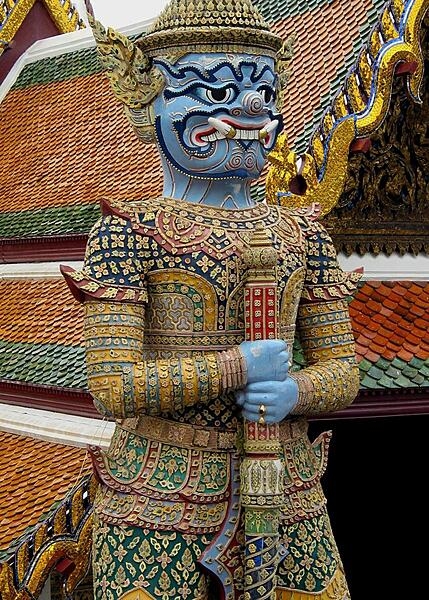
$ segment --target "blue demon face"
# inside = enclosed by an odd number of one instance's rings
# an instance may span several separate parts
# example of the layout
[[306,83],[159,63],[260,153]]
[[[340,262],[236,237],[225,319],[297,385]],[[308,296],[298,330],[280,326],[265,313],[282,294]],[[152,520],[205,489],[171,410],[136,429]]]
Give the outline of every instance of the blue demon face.
[[277,77],[274,72],[274,60],[268,57],[243,54],[187,54],[173,65],[164,59],[158,59],[154,61],[165,77],[166,85],[162,95],[156,99],[154,107],[156,118],[156,133],[160,150],[169,164],[180,172],[193,178],[212,179],[228,178],[254,179],[259,176],[265,163],[267,153],[271,150],[282,127],[282,117],[275,109],[275,101]]

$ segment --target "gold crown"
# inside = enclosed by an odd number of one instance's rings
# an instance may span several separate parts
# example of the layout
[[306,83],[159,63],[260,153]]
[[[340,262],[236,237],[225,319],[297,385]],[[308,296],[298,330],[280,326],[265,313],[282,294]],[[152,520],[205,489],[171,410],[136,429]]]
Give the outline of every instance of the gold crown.
[[270,31],[269,26],[263,19],[258,11],[249,0],[191,0],[171,0],[149,30],[148,34],[140,38],[137,43],[142,50],[149,56],[168,55],[185,52],[242,52],[259,53],[275,56],[282,46],[283,40],[277,35]]

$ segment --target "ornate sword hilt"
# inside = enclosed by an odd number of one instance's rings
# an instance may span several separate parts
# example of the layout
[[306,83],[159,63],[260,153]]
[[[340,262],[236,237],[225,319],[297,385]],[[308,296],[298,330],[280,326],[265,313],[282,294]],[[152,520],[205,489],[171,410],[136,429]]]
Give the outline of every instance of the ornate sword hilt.
[[[278,424],[269,424],[244,421],[244,451],[245,455],[241,464],[241,500],[244,512],[245,531],[244,584],[244,600],[271,600],[275,599],[276,573],[279,556],[279,523],[282,505],[284,500],[283,487],[284,468],[281,458],[281,449]],[[276,338],[278,334],[277,319],[277,283],[276,270],[278,255],[263,225],[258,223],[248,248],[243,254],[243,261],[247,268],[247,274],[244,293],[245,331],[246,340],[253,341]]]

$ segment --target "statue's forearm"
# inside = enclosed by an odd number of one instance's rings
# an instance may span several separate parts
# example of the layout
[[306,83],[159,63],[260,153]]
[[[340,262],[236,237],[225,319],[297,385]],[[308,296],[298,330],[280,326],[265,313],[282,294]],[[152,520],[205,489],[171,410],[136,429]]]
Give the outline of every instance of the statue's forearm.
[[199,403],[209,402],[223,392],[240,388],[245,384],[246,376],[244,359],[236,346],[224,352],[212,352],[199,356],[143,361],[144,305],[119,303],[109,304],[89,302],[85,305],[86,317],[85,322],[88,374],[88,384],[98,410],[102,413],[119,419],[144,414],[159,415]]
[[291,377],[298,383],[298,401],[291,414],[296,415],[315,415],[339,410],[345,408],[354,401],[359,389],[359,371],[357,365],[347,362],[334,359],[305,368],[298,372],[292,373]]
[[297,381],[299,391],[298,402],[294,409],[292,414],[310,414],[314,415],[343,409],[353,401],[359,391],[359,371],[355,361],[355,352],[353,335],[346,300],[341,301],[314,303],[300,306],[299,317],[300,337],[305,356],[310,366],[290,375]]

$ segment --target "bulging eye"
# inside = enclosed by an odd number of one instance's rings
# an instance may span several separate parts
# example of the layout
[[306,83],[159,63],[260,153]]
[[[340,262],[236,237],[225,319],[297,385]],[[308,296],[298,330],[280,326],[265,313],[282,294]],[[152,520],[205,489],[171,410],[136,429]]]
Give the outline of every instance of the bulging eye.
[[262,88],[258,90],[263,99],[264,103],[266,104],[270,104],[275,98],[275,91],[271,88],[267,86]]
[[201,87],[194,90],[194,94],[210,103],[219,104],[227,103],[234,99],[236,95],[236,91],[235,88],[231,87],[213,88],[215,89],[203,88]]
[[207,89],[207,98],[210,102],[217,103],[226,103],[233,99],[235,95],[235,90],[231,87],[224,87],[226,88]]

